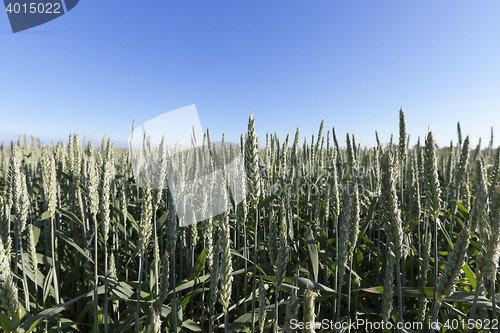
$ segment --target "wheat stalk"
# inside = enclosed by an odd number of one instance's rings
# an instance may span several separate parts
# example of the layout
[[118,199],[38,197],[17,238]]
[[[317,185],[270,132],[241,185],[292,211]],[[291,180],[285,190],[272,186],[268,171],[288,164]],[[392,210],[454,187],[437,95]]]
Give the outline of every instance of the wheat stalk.
[[[381,195],[382,217],[387,238],[387,244],[389,253],[387,261],[392,261],[396,266],[398,285],[399,311],[399,323],[403,323],[403,311],[400,270],[400,261],[402,257],[403,232],[402,227],[402,222],[400,216],[400,212],[397,207],[398,200],[396,192],[395,179],[392,165],[393,161],[389,151],[387,150],[382,161],[382,176]],[[390,281],[388,279],[390,273],[386,273],[387,284],[390,285]],[[390,293],[390,290],[384,289],[384,293]],[[389,264],[386,269],[392,269],[391,265]]]

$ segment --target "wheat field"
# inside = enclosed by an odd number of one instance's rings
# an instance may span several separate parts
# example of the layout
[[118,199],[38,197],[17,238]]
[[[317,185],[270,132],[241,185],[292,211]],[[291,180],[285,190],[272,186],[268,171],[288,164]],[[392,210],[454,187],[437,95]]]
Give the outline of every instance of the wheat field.
[[[498,264],[500,253],[500,191],[499,187],[500,149],[493,147],[493,129],[488,146],[471,148],[469,137],[463,138],[458,122],[458,141],[438,149],[432,131],[410,148],[404,113],[400,108],[399,141],[383,144],[375,132],[377,144],[372,149],[356,142],[355,136],[347,133],[344,149],[334,129],[326,130],[322,121],[317,136],[300,138],[300,129],[281,143],[275,134],[258,139],[252,114],[239,145],[215,144],[207,131],[197,152],[178,154],[174,147],[152,147],[145,138],[141,152],[150,152],[161,162],[154,171],[154,181],[166,188],[151,187],[151,179],[133,172],[134,155],[130,149],[115,148],[111,140],[104,137],[99,146],[73,133],[67,141],[44,146],[33,136],[0,147],[0,279],[1,327],[6,332],[383,332],[498,332],[498,308],[496,304]],[[214,172],[220,165],[214,160],[242,156],[241,168],[223,170],[223,176],[239,180],[235,186],[213,182],[201,189],[187,187],[187,175],[197,180],[204,169]],[[204,215],[214,204],[215,193],[221,193],[231,199],[222,212],[201,221],[183,221],[196,204]],[[179,188],[168,188],[173,177],[178,177]],[[178,203],[179,191],[191,199]]]

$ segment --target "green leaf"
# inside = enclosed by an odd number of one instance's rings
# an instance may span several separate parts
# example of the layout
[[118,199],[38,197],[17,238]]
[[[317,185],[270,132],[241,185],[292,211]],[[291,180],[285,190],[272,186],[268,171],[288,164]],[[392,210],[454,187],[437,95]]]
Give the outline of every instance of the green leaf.
[[[472,305],[473,304],[475,295],[471,293],[460,291],[454,293],[450,296],[445,299],[448,302],[457,302],[464,303]],[[479,296],[478,298],[477,305],[484,308],[491,310],[493,309],[492,301],[488,300],[485,296]],[[500,310],[499,306],[497,304],[496,307],[497,311]]]
[[313,269],[314,280],[317,281],[318,275],[319,266],[318,251],[315,238],[314,237],[311,227],[309,227],[309,228],[305,235],[306,242],[311,260],[312,265]]
[[[58,283],[57,275],[55,271],[55,267],[52,267],[53,273],[52,275],[53,279],[54,287],[55,291],[55,295],[58,295],[59,281]],[[57,298],[59,298],[59,296],[54,296]]]
[[25,333],[29,333],[33,331],[37,326],[42,319],[43,318],[40,318],[34,322],[30,327],[29,329],[25,331]]
[[364,238],[364,235],[371,221],[372,221],[373,215],[375,211],[378,206],[378,198],[379,197],[376,196],[372,197],[372,198],[368,213],[363,224],[360,229],[356,246],[356,248],[358,248],[360,244],[361,240],[365,239]]
[[203,288],[199,288],[192,291],[182,298],[181,304],[184,309],[185,309],[186,305],[189,304],[189,303],[191,299],[192,298],[201,293],[204,291],[209,291],[210,289],[211,288],[207,288],[201,289]]
[[[433,287],[402,287],[402,295],[406,297],[421,298],[433,299],[433,293],[434,292]],[[378,294],[383,294],[383,286],[378,286],[377,287],[365,288],[361,288],[352,291],[361,291]],[[394,296],[398,295],[398,290],[396,286],[394,289]]]
[[277,194],[273,194],[260,201],[259,202],[257,207],[259,208],[257,209],[263,209],[261,208],[265,207],[275,199],[279,197]]
[[167,212],[162,215],[158,220],[156,225],[157,231],[159,231],[167,219],[170,213],[168,210]]
[[75,243],[73,239],[71,239],[57,230],[55,230],[55,234],[63,240],[69,245],[73,247],[75,249],[81,254],[90,262],[93,264],[94,264],[94,262],[92,258],[77,244]]
[[196,284],[199,284],[207,280],[210,276],[211,275],[208,274],[204,275],[195,280],[196,279],[191,279],[187,281],[185,280],[180,283],[179,286],[176,287],[176,292],[178,292],[192,287]]
[[452,250],[454,245],[453,244],[449,235],[440,219],[436,219],[437,225],[438,223],[439,228],[445,237]]
[[455,201],[457,205],[459,211],[464,218],[465,220],[469,220],[470,215],[469,211],[460,203],[461,202]]
[[443,308],[447,308],[449,309],[457,315],[462,316],[464,318],[466,318],[468,316],[462,312],[455,307],[451,304],[447,302],[442,302],[442,306]]
[[2,327],[5,332],[12,332],[13,330],[12,322],[10,318],[6,315],[5,314],[1,314],[1,323]]
[[[402,287],[402,295],[405,297],[433,299],[433,287]],[[445,299],[446,301],[451,303],[455,302],[464,303],[472,305],[474,301],[475,294],[461,291],[457,291],[450,296]],[[483,296],[479,296],[478,300],[477,305],[488,309],[493,309],[492,302]],[[363,288],[355,290],[352,292],[359,290],[371,293],[379,294],[383,294],[383,289],[382,285],[377,287],[367,288]],[[395,286],[394,291],[394,296],[397,296],[398,294],[397,288]],[[500,307],[496,306],[497,310],[500,310]]]
[[94,303],[92,299],[90,299],[85,305],[82,310],[79,314],[76,320],[77,322],[81,322],[85,317],[87,314],[87,313],[91,315],[93,319],[94,315],[94,309],[93,305]]
[[17,324],[21,322],[21,318],[25,318],[24,317],[26,314],[26,312],[24,307],[21,303],[20,306],[15,310],[14,315],[14,320]]
[[186,320],[182,322],[182,327],[184,327],[192,331],[199,332],[201,332],[202,331],[199,325],[194,322],[193,320],[189,319]]
[[125,318],[120,321],[121,324],[118,326],[116,328],[113,332],[114,333],[120,333],[125,332],[129,329],[130,329],[135,319],[135,312],[131,313],[129,313]]
[[41,230],[41,222],[40,218],[33,223],[33,233],[35,245],[35,248],[38,243]]
[[245,258],[243,255],[236,251],[232,249],[230,249],[231,256],[232,255],[234,255],[243,259],[244,260],[248,261],[249,263],[253,265],[253,262],[249,259]]
[[477,283],[475,274],[473,273],[471,269],[467,263],[466,262],[462,268],[464,271],[472,286],[473,290],[474,293],[476,288]]
[[203,270],[205,266],[205,261],[207,256],[206,249],[204,249],[200,254],[195,264],[194,271],[192,275],[191,274],[191,279],[198,277]]
[[[35,322],[41,319],[47,319],[53,317],[81,299],[87,297],[92,297],[94,292],[93,290],[89,292],[81,295],[69,301],[59,305],[54,306],[35,315],[27,320],[18,327],[25,330],[31,327]],[[98,294],[104,294],[104,286],[100,286],[98,289]]]
[[[285,290],[290,289],[300,289],[299,287],[295,287],[294,285],[289,284],[285,282],[280,286]],[[262,276],[263,279],[270,282],[274,283],[275,277],[276,276]]]
[[50,268],[45,279],[43,287],[43,303],[45,303],[46,299],[47,298],[50,291],[51,283],[53,279],[52,278],[53,270],[51,269]]
[[40,218],[40,220],[50,219],[50,213],[47,211],[46,211],[43,213],[42,214]]
[[[137,231],[139,230],[139,226],[137,222],[134,218],[130,213],[131,212],[127,212],[127,220],[133,228],[134,229]],[[129,206],[133,206],[131,205],[129,204]],[[127,231],[130,232],[130,230]]]
[[[112,279],[108,278],[108,285],[110,292],[111,292],[119,298],[123,300],[129,300],[132,295],[134,292],[133,288],[128,283],[123,281],[121,282],[116,281]],[[101,279],[104,280],[104,278]]]
[[[181,303],[179,299],[176,299],[176,303],[177,311],[171,311],[169,315],[169,319],[170,323],[174,324],[174,316],[177,316],[176,320],[177,322],[177,328],[173,329],[175,330],[173,331],[177,333],[180,332],[182,328],[183,318],[182,308]],[[172,303],[173,305],[173,300]]]
[[260,201],[259,202],[257,208],[260,209],[267,206],[270,203],[275,199],[279,197],[280,197],[281,194],[288,190],[291,186],[291,184],[290,184],[281,188],[280,191],[269,196]]
[[61,214],[61,215],[66,217],[72,221],[76,224],[82,227],[83,227],[83,223],[73,212],[69,210],[71,208],[69,207],[65,207],[62,209],[56,209],[57,213]]
[[[241,316],[233,322],[229,324],[228,328],[229,332],[248,332],[251,328],[251,321],[252,317],[251,312],[249,312]],[[256,315],[254,319],[256,322],[258,319],[258,315]]]
[[[306,278],[302,278],[302,277],[297,278],[285,277],[285,283],[295,286],[303,290],[309,289],[314,290],[319,290],[325,292],[332,293],[336,293],[334,290],[326,286],[319,283]],[[263,276],[263,280],[264,279],[268,281],[274,281],[274,276]]]

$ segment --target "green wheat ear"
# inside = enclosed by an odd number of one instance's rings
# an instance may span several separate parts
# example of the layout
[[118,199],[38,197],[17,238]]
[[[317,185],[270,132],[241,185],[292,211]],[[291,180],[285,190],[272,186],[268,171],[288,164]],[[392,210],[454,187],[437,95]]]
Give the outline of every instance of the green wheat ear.
[[488,219],[488,227],[484,226],[482,234],[483,239],[481,243],[483,248],[483,256],[478,256],[477,260],[478,262],[478,269],[483,279],[487,279],[494,283],[497,271],[500,254],[500,196],[499,187],[495,187],[490,196],[490,209]]
[[388,149],[386,151],[382,160],[382,174],[381,197],[382,218],[388,242],[388,247],[394,256],[394,260],[400,260],[402,256],[402,249],[403,237],[402,222],[400,216],[400,212],[398,208],[398,200],[396,192],[396,185],[395,176],[393,170],[393,160]]
[[446,262],[444,270],[438,281],[438,285],[436,289],[436,299],[439,304],[447,297],[451,295],[454,290],[459,275],[465,262],[471,234],[471,227],[470,223],[466,223],[458,236],[451,254]]
[[285,321],[284,332],[288,333],[292,333],[296,332],[296,329],[292,329],[291,324],[292,319],[297,319],[298,315],[298,308],[299,310],[297,295],[297,290],[293,288],[287,302],[286,313]]
[[227,214],[222,218],[220,238],[221,258],[220,270],[221,274],[220,273],[221,290],[220,299],[223,306],[224,310],[228,310],[231,295],[232,287],[232,282],[233,278],[232,273],[233,270],[230,249],[230,241],[229,218]]
[[248,125],[248,128],[245,146],[245,168],[247,180],[247,187],[249,191],[250,199],[250,205],[255,206],[261,193],[261,183],[259,167],[259,147],[257,141],[257,135],[255,129],[255,121],[252,114],[250,114]]
[[169,291],[169,287],[170,265],[170,259],[169,261],[170,256],[167,250],[165,250],[162,260],[161,267],[160,279],[159,296],[158,295],[159,303],[162,304],[166,299]]
[[389,320],[392,307],[393,290],[394,280],[394,267],[399,268],[398,264],[402,256],[403,233],[402,222],[400,216],[400,212],[398,208],[398,200],[396,192],[396,182],[393,170],[393,160],[390,151],[386,149],[382,162],[381,193],[381,200],[382,220],[386,234],[387,242],[386,273],[384,281],[384,292],[382,298],[382,319],[385,321]]
[[381,310],[381,314],[382,320],[386,322],[390,319],[393,306],[393,302],[394,290],[393,291],[394,283],[394,260],[395,262],[394,256],[390,250],[387,250],[386,268],[384,280],[384,286],[382,298]]
[[38,262],[36,253],[35,238],[34,240],[33,226],[32,224],[28,224],[28,252],[30,268],[31,268],[33,276],[35,281],[37,280],[37,272]]
[[308,289],[307,289],[304,296],[304,320],[305,328],[304,332],[309,333],[314,333],[316,332],[315,327],[315,320],[316,316],[315,311],[315,294],[312,290]]
[[141,217],[139,225],[139,233],[138,252],[138,256],[143,256],[146,250],[147,245],[150,239],[152,232],[152,225],[151,221],[152,215],[152,199],[151,190],[148,188],[144,188],[143,192],[144,196],[143,197],[141,213]]
[[400,163],[403,163],[406,158],[407,152],[407,136],[406,123],[405,114],[402,107],[401,106],[399,113],[399,121],[400,119],[399,126],[400,131],[399,142],[399,151]]
[[12,277],[10,268],[9,259],[6,255],[6,252],[2,241],[0,239],[0,300],[7,314],[10,318],[14,318],[14,312],[19,308],[18,295],[18,291],[15,285]]
[[440,197],[441,193],[438,173],[436,151],[436,144],[432,132],[429,132],[426,140],[424,166],[424,186],[427,212],[432,220],[435,221],[438,217],[441,201]]
[[281,209],[278,234],[278,253],[276,267],[274,286],[279,291],[284,280],[286,272],[286,268],[288,263],[289,257],[289,248],[287,240],[288,234],[288,222],[286,218],[286,213],[284,204],[282,204]]
[[263,333],[265,324],[266,312],[267,301],[266,294],[266,288],[261,275],[259,282],[259,316],[258,314],[259,328],[260,332]]

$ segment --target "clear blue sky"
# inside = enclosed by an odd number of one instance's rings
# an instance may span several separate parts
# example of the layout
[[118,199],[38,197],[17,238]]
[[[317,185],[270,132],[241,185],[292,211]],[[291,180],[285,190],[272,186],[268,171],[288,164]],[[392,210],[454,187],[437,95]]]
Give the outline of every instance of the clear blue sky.
[[464,136],[469,134],[474,147],[481,135],[485,147],[489,141],[491,125],[500,132],[500,1],[432,1],[254,0],[153,0],[149,1],[83,0],[70,12],[55,20],[24,32],[12,34],[6,13],[0,11],[0,141],[7,141],[25,133],[47,140],[66,139],[70,131],[91,137],[98,145],[103,135],[109,136],[116,142],[125,143],[134,117],[139,124],[165,112],[196,103],[203,128],[210,128],[213,141],[217,141],[225,131],[227,141],[238,142],[240,134],[246,130],[250,104],[255,116],[258,135],[264,141],[266,132],[277,132],[282,140],[287,133],[293,135],[297,126],[301,127],[301,139],[316,133],[321,120],[325,119],[326,130],[334,126],[341,142],[345,143],[345,132],[353,133],[362,145],[373,146],[377,129],[382,140],[388,140],[391,134],[398,138],[398,111],[401,104],[404,108],[412,144],[431,127],[441,147],[457,141],[456,124],[460,120]]

